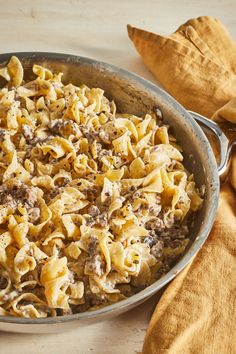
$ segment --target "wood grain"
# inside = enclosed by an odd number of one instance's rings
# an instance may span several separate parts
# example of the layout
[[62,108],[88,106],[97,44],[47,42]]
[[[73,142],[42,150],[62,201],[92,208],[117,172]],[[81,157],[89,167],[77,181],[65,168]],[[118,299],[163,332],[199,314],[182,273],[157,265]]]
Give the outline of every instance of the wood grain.
[[150,317],[155,307],[158,298],[158,294],[151,299],[147,301],[142,305],[134,309],[123,315],[111,320],[76,330],[72,330],[64,333],[56,334],[45,334],[41,335],[27,334],[19,334],[0,332],[0,354],[13,354],[17,353],[32,354],[85,354],[138,354],[141,350],[143,340]]
[[[0,44],[1,52],[28,51],[50,51],[81,55],[105,61],[132,71],[156,83],[153,76],[149,73],[136,53],[126,33],[126,24],[129,23],[153,31],[164,34],[168,34],[175,30],[178,26],[189,18],[204,15],[211,15],[220,18],[229,30],[234,38],[236,38],[236,0],[197,0],[193,1],[185,0],[139,0],[135,1],[129,0],[114,1],[110,0],[45,0],[20,0],[0,0]],[[145,332],[152,312],[157,302],[157,295],[144,304],[126,314],[109,321],[88,327],[61,334],[31,335],[0,333],[0,354],[65,354],[131,354],[140,353]]]

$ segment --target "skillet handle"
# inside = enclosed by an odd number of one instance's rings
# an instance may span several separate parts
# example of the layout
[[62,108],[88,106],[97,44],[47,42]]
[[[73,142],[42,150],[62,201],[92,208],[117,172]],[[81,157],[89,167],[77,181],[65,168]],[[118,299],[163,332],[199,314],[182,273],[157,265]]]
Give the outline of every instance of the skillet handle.
[[236,140],[232,141],[230,141],[221,129],[218,124],[217,124],[211,120],[195,112],[189,111],[188,111],[191,115],[199,124],[204,130],[207,130],[214,134],[214,135],[217,139],[218,144],[220,149],[220,158],[218,166],[218,170],[219,176],[221,181],[224,182],[227,177],[227,176],[229,169],[232,152],[233,146],[235,146],[236,144]]

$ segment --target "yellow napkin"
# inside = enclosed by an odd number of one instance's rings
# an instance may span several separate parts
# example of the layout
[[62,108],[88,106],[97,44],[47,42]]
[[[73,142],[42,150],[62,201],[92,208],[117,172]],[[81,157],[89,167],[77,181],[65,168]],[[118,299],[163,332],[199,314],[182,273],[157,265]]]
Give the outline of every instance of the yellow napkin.
[[[187,108],[191,110],[195,110],[204,115],[211,115],[230,100],[236,96],[236,45],[229,36],[226,30],[218,20],[208,17],[201,17],[199,18],[190,20],[178,28],[176,32],[170,36],[166,37],[162,36],[136,28],[128,26],[128,33],[136,48],[142,57],[145,63],[171,95],[172,95]],[[236,116],[234,115],[235,121],[236,123]]]
[[[143,347],[143,354],[165,353],[172,354],[225,354],[236,353],[236,197],[235,189],[236,185],[236,155],[232,162],[230,176],[231,186],[229,182],[222,187],[217,218],[208,240],[190,265],[176,277],[164,293],[156,308],[148,328]],[[196,19],[192,19],[178,28],[176,32],[169,36],[165,37],[136,28],[128,26],[128,34],[146,64],[169,93],[187,108],[198,112],[209,117],[221,124],[231,138],[236,138],[236,45],[219,20],[205,16]]]

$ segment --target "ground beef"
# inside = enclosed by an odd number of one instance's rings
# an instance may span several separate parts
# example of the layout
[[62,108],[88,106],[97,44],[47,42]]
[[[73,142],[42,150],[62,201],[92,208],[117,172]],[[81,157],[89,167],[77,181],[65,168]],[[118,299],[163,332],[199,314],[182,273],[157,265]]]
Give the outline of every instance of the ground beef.
[[36,191],[32,188],[31,188],[24,184],[21,185],[23,186],[19,189],[16,189],[15,194],[14,192],[13,196],[20,201],[27,207],[33,208],[35,205],[37,201],[37,196]]
[[94,224],[94,218],[92,217],[86,217],[86,225],[89,226],[93,226]]
[[161,237],[163,237],[167,236],[173,238],[173,237],[179,239],[184,239],[188,233],[189,231],[189,229],[187,225],[185,224],[175,224],[177,225],[173,225],[173,227],[164,231],[161,233]]
[[87,301],[86,303],[78,305],[73,305],[71,304],[72,313],[74,314],[79,313],[85,312],[85,311],[89,310],[91,306],[89,302]]
[[90,241],[88,245],[88,249],[87,250],[90,255],[94,255],[92,254],[96,253],[98,245],[98,240],[95,236],[91,236]]
[[98,216],[95,218],[95,224],[102,228],[107,226],[107,219],[105,215],[106,214],[102,214]]
[[115,287],[120,290],[121,294],[122,294],[126,297],[132,296],[133,294],[132,288],[130,284],[119,284]]
[[100,277],[103,273],[103,268],[101,255],[99,254],[95,254],[91,256],[90,256],[86,262],[86,263],[85,267],[86,271],[92,272],[93,273]]
[[21,279],[22,282],[25,282],[34,280],[34,276],[32,272],[28,272],[22,276]]
[[164,225],[162,229],[156,227],[155,219],[151,219],[146,227],[150,230],[149,236],[147,236],[143,239],[143,243],[148,244],[151,250],[150,253],[157,258],[159,258],[162,256],[163,248],[176,248],[182,246],[186,239],[189,232],[189,226],[184,223],[178,223],[173,224],[170,228]]
[[54,181],[55,185],[59,187],[65,187],[70,181],[70,179],[66,177],[61,177],[61,178]]
[[1,290],[6,288],[8,281],[7,283],[7,279],[1,276],[0,277],[0,290]]
[[156,274],[156,279],[158,279],[164,275],[170,270],[174,263],[174,260],[166,259],[159,269],[158,270]]
[[0,130],[0,142],[3,142],[5,138],[6,134],[5,130],[1,129]]
[[33,138],[34,140],[34,136],[33,129],[28,125],[22,125],[22,131],[23,135],[28,143],[32,142]]
[[87,223],[88,226],[92,226],[96,225],[96,226],[104,228],[105,227],[106,227],[108,222],[107,219],[106,215],[102,213],[103,214],[96,215],[98,216],[93,216],[92,218],[92,216],[88,218],[86,223]]
[[92,205],[88,208],[87,213],[93,217],[98,216],[100,214],[100,210],[94,205]]
[[64,122],[67,123],[67,121],[65,121],[62,119],[56,119],[51,121],[50,121],[48,125],[48,127],[51,131],[54,134],[58,134],[60,130],[60,129],[63,125]]
[[83,125],[80,125],[79,127],[83,134],[87,139],[89,143],[93,143],[94,139],[95,140],[99,142],[100,141],[99,137],[99,133],[97,132],[90,131],[88,127]]
[[146,222],[145,227],[148,230],[160,231],[159,232],[164,230],[165,228],[165,226],[163,220],[160,218],[153,218]]
[[156,238],[152,236],[147,236],[143,239],[143,243],[147,244],[148,245],[150,246],[148,247],[152,247],[156,242]]
[[161,238],[164,243],[164,246],[167,247],[176,248],[182,245],[184,240],[185,240],[189,232],[189,229],[187,225],[183,224],[175,224],[177,225],[173,225],[171,228],[166,230],[161,233],[159,237]]
[[[122,134],[122,132],[118,133],[117,129],[115,126],[114,121],[109,121],[111,122],[106,123],[102,128],[100,128],[99,136],[101,140],[104,144],[111,144],[112,141],[117,138]],[[113,120],[114,118],[112,115],[111,118]]]
[[99,192],[96,187],[92,187],[94,188],[85,188],[80,191],[85,195],[85,197],[86,199],[91,202],[92,201],[97,197]]
[[58,119],[54,119],[56,120],[52,120],[48,125],[48,127],[53,134],[56,135],[60,135],[64,136],[75,135],[79,133],[79,129],[77,124],[74,122],[70,120]]
[[35,205],[37,201],[37,195],[36,190],[32,187],[27,186],[27,185],[20,181],[17,181],[15,184],[9,187],[6,185],[2,185],[0,188],[0,204],[6,204],[14,209],[19,203],[23,204],[26,208],[33,208]]
[[59,194],[62,192],[63,188],[59,187],[57,188],[55,188],[51,190],[48,194],[45,194],[45,198],[46,202],[48,202],[53,199]]
[[95,294],[91,294],[89,297],[90,308],[91,307],[96,306],[100,306],[100,305],[104,306],[104,304],[108,302],[104,295],[99,296]]
[[71,315],[72,313],[72,309],[63,309],[57,308],[56,310],[57,316],[62,316]]
[[101,255],[98,249],[98,240],[96,237],[92,236],[91,237],[88,247],[88,250],[89,256],[86,261],[85,266],[85,272],[91,272],[95,274],[100,277],[103,273],[103,271],[104,265],[102,260]]
[[157,240],[153,246],[152,245],[150,253],[156,258],[161,258],[162,254],[163,246],[164,248],[164,243],[162,242],[163,241]]
[[89,309],[91,309],[91,307],[103,306],[108,303],[108,301],[104,294],[99,296],[99,295],[91,293],[91,291],[88,291],[85,296],[85,302],[81,304],[77,305],[71,305],[72,311],[74,313],[79,313],[87,311]]
[[1,191],[0,193],[0,203],[4,205],[6,205],[10,208],[14,210],[15,210],[15,209],[17,205],[16,201],[15,200],[11,194],[1,194]]
[[142,203],[137,211],[137,212],[147,210],[149,210],[149,205],[146,203]]

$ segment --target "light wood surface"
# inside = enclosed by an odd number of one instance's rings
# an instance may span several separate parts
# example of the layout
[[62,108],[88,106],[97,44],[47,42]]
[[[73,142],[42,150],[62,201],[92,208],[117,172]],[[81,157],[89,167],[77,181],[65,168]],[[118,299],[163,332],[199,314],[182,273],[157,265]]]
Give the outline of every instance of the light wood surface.
[[[0,0],[0,52],[27,51],[50,51],[81,55],[105,61],[132,71],[154,82],[154,78],[143,65],[127,36],[125,24],[129,23],[158,33],[169,34],[189,18],[204,15],[210,15],[220,18],[227,27],[232,35],[236,40],[236,0],[163,0],[141,0],[137,1],[127,0],[93,0],[20,0]],[[157,294],[144,304],[126,314],[106,322],[60,334],[29,335],[5,333],[0,333],[0,354],[65,354],[127,354],[140,353],[147,326],[158,298]]]

